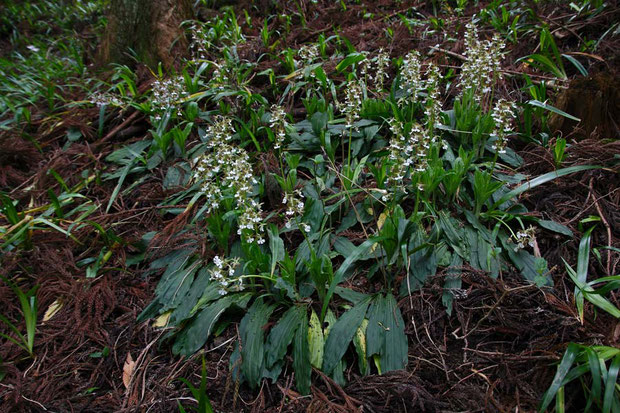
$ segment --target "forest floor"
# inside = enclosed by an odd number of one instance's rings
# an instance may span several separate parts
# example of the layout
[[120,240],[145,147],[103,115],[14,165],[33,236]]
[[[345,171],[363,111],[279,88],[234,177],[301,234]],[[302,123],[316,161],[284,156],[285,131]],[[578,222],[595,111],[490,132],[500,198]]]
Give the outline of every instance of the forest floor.
[[[605,167],[561,177],[529,191],[520,199],[532,215],[560,223],[578,235],[568,238],[549,231],[537,232],[537,248],[547,261],[554,288],[541,288],[524,280],[518,271],[504,271],[498,279],[465,264],[462,269],[462,297],[455,301],[450,314],[442,303],[444,268],[399,303],[410,348],[406,370],[360,376],[352,364],[345,372],[345,387],[315,369],[310,396],[301,396],[295,389],[291,373],[285,371],[275,383],[265,379],[261,388],[238,387],[229,373],[229,362],[238,328],[233,322],[203,352],[207,368],[207,392],[216,411],[288,412],[415,412],[535,412],[569,342],[620,347],[620,321],[586,302],[583,323],[574,304],[574,285],[566,274],[564,260],[576,266],[581,234],[595,221],[591,244],[599,247],[599,259],[590,259],[590,273],[602,276],[618,274],[620,226],[618,101],[619,38],[613,32],[601,40],[594,51],[582,47],[586,41],[598,38],[620,20],[620,12],[613,0],[598,14],[577,13],[565,2],[528,2],[521,6],[523,16],[534,9],[537,23],[548,27],[561,51],[578,59],[588,71],[587,78],[567,63],[565,80],[516,60],[538,50],[538,33],[520,35],[516,43],[508,42],[503,68],[506,75],[496,92],[519,102],[530,100],[522,74],[527,73],[537,82],[549,81],[550,104],[582,119],[579,125],[556,116],[548,120],[551,140],[562,134],[569,143],[562,166],[601,165]],[[115,193],[116,181],[96,179],[75,190],[100,207],[87,217],[104,231],[90,226],[74,231],[75,240],[55,230],[31,230],[27,245],[0,251],[0,274],[18,282],[23,291],[37,285],[38,320],[32,359],[10,341],[2,339],[0,353],[4,378],[0,382],[0,412],[176,412],[178,403],[191,404],[192,396],[179,378],[200,382],[201,357],[186,358],[173,355],[168,341],[160,341],[166,331],[135,319],[153,299],[159,277],[145,274],[147,267],[127,264],[139,251],[137,245],[145,234],[178,228],[178,218],[161,203],[184,188],[163,185],[172,162],[165,161],[151,170],[148,179],[127,179],[121,195]],[[121,146],[142,140],[149,133],[148,119],[137,111],[116,110],[99,126],[100,110],[92,105],[67,105],[52,110],[41,101],[29,105],[30,121],[6,122],[0,130],[0,189],[31,215],[50,206],[49,189],[59,194],[63,186],[74,188],[94,171],[107,169],[106,157]],[[278,6],[280,13],[294,16],[292,29],[281,35],[276,50],[294,47],[337,33],[347,38],[356,50],[375,51],[382,47],[394,58],[414,49],[446,71],[459,64],[464,50],[463,41],[455,41],[473,15],[491,7],[488,2],[469,2],[463,11],[448,7],[436,13],[432,1],[381,1],[358,4],[323,0],[292,2]],[[262,2],[236,4],[234,8],[241,24],[245,9],[253,27],[241,25],[246,41],[236,49],[241,60],[255,61],[265,52],[260,33],[265,17]],[[515,138],[509,144],[524,161],[516,172],[535,177],[556,169],[552,145]],[[0,313],[23,331],[22,310],[9,286],[0,282]],[[573,382],[565,392],[567,411],[582,411],[585,401],[579,382]],[[279,59],[262,57],[255,72],[273,69],[276,75],[286,74]],[[64,102],[82,102],[90,98],[83,89],[68,87],[62,91]],[[78,33],[82,41],[96,43],[95,20],[88,20]],[[137,67],[138,90],[148,90],[154,79],[147,69]],[[18,46],[0,39],[0,57],[13,60]],[[112,251],[91,279],[85,276],[86,268],[105,252]],[[295,120],[305,119],[305,107],[299,99],[288,102]],[[265,76],[256,76],[249,85],[257,93],[269,86]],[[34,22],[21,21],[22,38],[38,31]],[[86,48],[83,56],[87,66],[94,61],[94,50]],[[497,30],[489,22],[478,31],[485,36]],[[607,298],[618,306],[620,298],[616,289]],[[0,217],[5,229],[11,226],[6,210]],[[298,24],[298,4],[304,11],[305,25]],[[218,11],[202,8],[200,17],[216,15]],[[335,61],[328,75],[338,80]],[[127,357],[135,361],[127,378]],[[171,246],[160,242],[161,255]],[[115,237],[105,236],[107,228],[113,228]],[[187,142],[200,139],[194,132]],[[360,234],[351,230],[351,241]]]

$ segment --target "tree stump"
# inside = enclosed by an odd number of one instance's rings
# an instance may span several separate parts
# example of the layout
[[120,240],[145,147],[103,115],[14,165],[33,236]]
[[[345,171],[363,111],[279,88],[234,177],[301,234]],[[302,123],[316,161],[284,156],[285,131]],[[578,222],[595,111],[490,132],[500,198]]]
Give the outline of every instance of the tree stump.
[[172,68],[177,59],[188,54],[188,42],[181,27],[182,22],[192,18],[193,13],[191,4],[189,0],[111,0],[108,15],[108,25],[100,49],[100,60],[101,64],[117,63],[132,66],[136,63],[133,57],[152,68],[156,67],[160,62],[167,68]]

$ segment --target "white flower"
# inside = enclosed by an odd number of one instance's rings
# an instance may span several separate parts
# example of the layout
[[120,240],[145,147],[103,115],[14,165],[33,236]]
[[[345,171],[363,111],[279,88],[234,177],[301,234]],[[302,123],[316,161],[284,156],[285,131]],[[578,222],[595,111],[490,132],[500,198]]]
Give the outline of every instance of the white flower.
[[222,188],[227,192],[231,190],[238,208],[241,212],[238,221],[238,234],[243,236],[247,242],[252,242],[256,239],[260,240],[260,235],[264,229],[261,204],[251,198],[252,187],[257,182],[253,174],[248,154],[244,149],[231,145],[231,141],[234,134],[231,118],[217,116],[215,121],[207,130],[208,141],[207,146],[210,150],[200,157],[195,165],[193,180],[202,182],[201,189],[207,200],[209,212],[218,208],[220,201],[224,196]]
[[514,104],[503,99],[499,99],[494,107],[491,115],[494,121],[495,125],[492,135],[496,137],[496,139],[491,148],[501,154],[506,152],[507,139],[506,138],[509,133],[512,132],[512,124],[514,117]]
[[238,277],[233,277],[240,262],[238,258],[228,259],[220,259],[217,255],[213,260],[216,267],[208,271],[210,275],[210,279],[218,284],[219,288],[217,292],[221,295],[226,295],[231,289],[234,290],[239,291],[243,289],[242,278]]
[[472,23],[467,24],[467,31],[465,35],[465,43],[466,49],[464,53],[467,60],[462,64],[459,85],[463,92],[469,89],[473,90],[476,101],[480,102],[483,96],[487,94],[491,91],[496,79],[501,78],[501,61],[503,58],[502,51],[505,47],[504,43],[496,33],[491,41],[485,40],[479,40],[476,26]]
[[280,149],[284,142],[286,135],[285,129],[288,124],[286,120],[286,114],[284,110],[281,106],[276,105],[271,105],[271,110],[270,127],[275,137],[274,149]]
[[345,128],[342,133],[346,133],[346,130],[352,128],[354,123],[360,117],[360,113],[363,97],[363,93],[362,82],[358,80],[353,80],[348,82],[345,94],[345,102],[339,104],[339,109],[345,116]]
[[180,117],[181,113],[181,102],[188,94],[185,90],[185,82],[183,76],[178,76],[175,78],[163,79],[153,82],[152,89],[153,94],[152,103],[155,111],[158,112],[156,116],[161,117],[161,112],[171,111],[175,110]]
[[422,89],[421,70],[421,63],[419,51],[410,51],[405,57],[400,72],[401,79],[399,88],[407,93],[399,100],[399,104],[406,102],[415,103],[417,99],[417,91]]

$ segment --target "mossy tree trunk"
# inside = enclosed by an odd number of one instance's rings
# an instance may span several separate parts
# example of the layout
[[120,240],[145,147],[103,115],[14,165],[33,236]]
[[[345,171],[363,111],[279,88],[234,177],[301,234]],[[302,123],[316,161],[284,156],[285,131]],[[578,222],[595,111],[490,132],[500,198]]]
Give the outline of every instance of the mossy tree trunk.
[[188,50],[188,43],[180,26],[183,21],[192,18],[192,8],[190,0],[111,0],[108,15],[108,25],[102,41],[100,52],[100,59],[102,64],[117,63],[131,65],[135,64],[132,54],[141,62],[154,69],[160,62],[167,68],[173,67],[176,59],[186,54]]

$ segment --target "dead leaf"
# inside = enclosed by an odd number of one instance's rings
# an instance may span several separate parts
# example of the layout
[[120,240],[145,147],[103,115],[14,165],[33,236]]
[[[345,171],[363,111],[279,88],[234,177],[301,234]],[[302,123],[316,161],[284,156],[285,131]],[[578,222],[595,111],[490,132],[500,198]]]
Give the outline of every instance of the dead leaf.
[[124,386],[127,388],[129,388],[135,365],[135,361],[132,358],[131,354],[128,352],[123,368],[123,374],[122,378]]
[[63,304],[62,299],[58,298],[50,305],[46,311],[42,320],[42,322],[45,322],[49,320],[57,314],[59,310],[63,307]]

